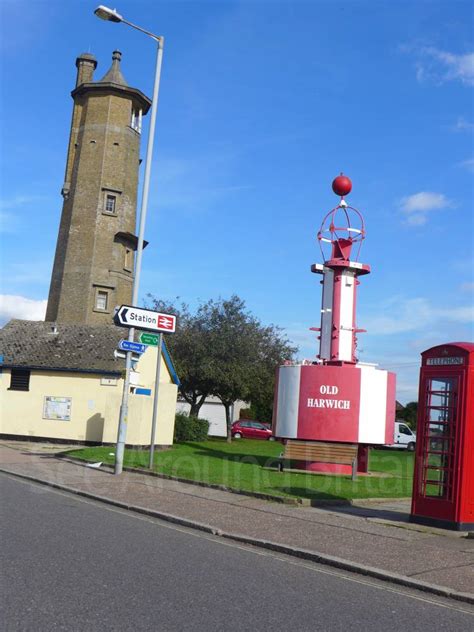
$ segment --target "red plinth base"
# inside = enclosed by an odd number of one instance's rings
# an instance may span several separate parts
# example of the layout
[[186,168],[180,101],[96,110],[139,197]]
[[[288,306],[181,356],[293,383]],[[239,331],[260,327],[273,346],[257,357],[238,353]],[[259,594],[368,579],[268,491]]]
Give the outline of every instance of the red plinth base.
[[295,469],[301,469],[307,471],[319,472],[331,474],[335,474],[352,475],[352,467],[348,465],[338,464],[332,464],[317,462],[307,462],[301,461],[294,464]]

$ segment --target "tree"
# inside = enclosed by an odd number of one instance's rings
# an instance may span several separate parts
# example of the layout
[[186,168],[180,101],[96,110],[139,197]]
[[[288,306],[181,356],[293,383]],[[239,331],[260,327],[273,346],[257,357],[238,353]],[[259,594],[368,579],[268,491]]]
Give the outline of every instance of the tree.
[[278,327],[273,325],[265,326],[246,309],[245,302],[234,294],[230,299],[211,300],[200,304],[195,314],[191,314],[188,306],[182,303],[180,307],[153,299],[153,308],[163,311],[169,311],[178,315],[177,333],[167,338],[182,384],[180,388],[181,393],[192,409],[192,414],[198,415],[201,406],[208,395],[215,395],[220,399],[225,409],[228,441],[230,437],[232,405],[239,399],[250,402],[256,409],[264,411],[266,417],[271,415],[276,367],[295,353],[296,349],[291,346]]
[[244,302],[236,296],[232,296],[230,300],[210,301],[203,307],[212,333],[212,346],[211,351],[213,364],[215,372],[212,393],[220,399],[225,409],[226,417],[227,439],[231,439],[232,406],[238,399],[249,401],[252,390],[252,385],[257,373],[258,325],[256,320],[246,312]]
[[266,327],[246,309],[245,302],[234,294],[229,300],[210,301],[201,307],[201,312],[204,316],[209,328],[214,375],[214,385],[211,392],[221,400],[226,412],[227,437],[230,442],[232,417],[231,412],[234,402],[239,399],[266,406],[269,411],[273,400],[274,382],[276,367],[296,351],[283,336],[280,329],[272,325]]
[[192,314],[187,304],[178,302],[179,298],[174,302],[168,302],[155,298],[149,294],[147,303],[149,307],[158,311],[175,314],[177,318],[177,328],[175,333],[166,337],[166,343],[170,350],[181,383],[179,389],[182,396],[190,406],[190,416],[199,416],[200,409],[205,400],[211,393],[213,383],[209,369],[209,363],[206,353],[206,349],[209,345],[208,335],[200,314]]
[[416,430],[417,424],[418,401],[413,401],[408,403],[407,403],[403,410],[397,412],[397,418],[402,419],[409,425],[412,430]]

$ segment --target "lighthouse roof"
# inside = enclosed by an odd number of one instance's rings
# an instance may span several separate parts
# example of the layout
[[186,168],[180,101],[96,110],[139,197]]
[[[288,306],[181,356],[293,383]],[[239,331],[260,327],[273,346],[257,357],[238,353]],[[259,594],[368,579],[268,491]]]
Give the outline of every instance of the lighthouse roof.
[[[114,94],[124,97],[132,98],[135,107],[142,110],[145,115],[151,106],[151,100],[143,93],[139,90],[128,85],[122,73],[120,65],[122,56],[121,51],[115,50],[112,56],[112,65],[104,76],[100,81],[91,81],[82,83],[75,88],[71,94],[74,99],[91,93],[98,94]],[[85,58],[85,54],[82,54],[81,59]]]
[[123,86],[128,87],[128,85],[121,71],[120,65],[122,54],[119,50],[114,50],[112,57],[112,65],[104,76],[99,83],[111,83]]

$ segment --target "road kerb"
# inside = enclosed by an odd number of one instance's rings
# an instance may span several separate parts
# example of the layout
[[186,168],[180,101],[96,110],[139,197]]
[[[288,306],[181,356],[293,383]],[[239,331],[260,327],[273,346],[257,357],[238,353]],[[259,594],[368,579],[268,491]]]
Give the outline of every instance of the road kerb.
[[90,499],[182,526],[204,532],[238,542],[321,564],[410,588],[474,605],[474,594],[465,593],[380,569],[372,566],[368,566],[333,556],[273,542],[224,531],[211,525],[143,507],[138,506],[63,485],[32,476],[11,471],[0,467],[2,473]]

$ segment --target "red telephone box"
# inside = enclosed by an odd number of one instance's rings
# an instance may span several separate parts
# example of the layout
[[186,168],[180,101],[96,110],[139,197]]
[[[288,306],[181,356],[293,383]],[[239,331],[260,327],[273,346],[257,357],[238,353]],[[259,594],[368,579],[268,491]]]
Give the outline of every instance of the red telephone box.
[[417,428],[417,440],[411,516],[412,521],[459,530],[470,530],[474,528],[474,343],[460,342],[436,346],[422,353],[422,364],[420,372],[419,401]]

